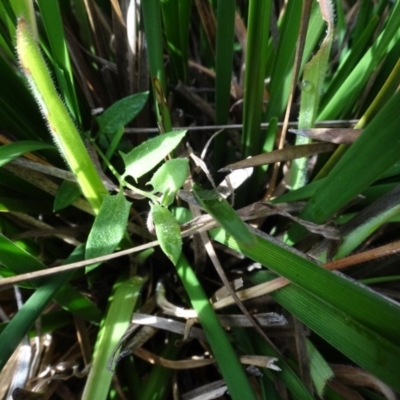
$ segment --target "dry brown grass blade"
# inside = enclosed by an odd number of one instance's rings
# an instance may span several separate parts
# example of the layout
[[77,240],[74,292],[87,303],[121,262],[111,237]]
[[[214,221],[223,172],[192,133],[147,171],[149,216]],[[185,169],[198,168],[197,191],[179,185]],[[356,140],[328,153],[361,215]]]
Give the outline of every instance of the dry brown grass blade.
[[216,399],[221,398],[227,392],[227,387],[223,379],[222,380],[214,381],[201,386],[182,394],[181,399],[184,400],[199,400],[203,398]]
[[[118,78],[120,89],[120,95],[125,96],[132,94],[133,85],[132,81],[133,77],[130,70],[129,66],[132,66],[132,54],[129,50],[126,22],[124,17],[126,16],[126,10],[122,10],[117,0],[111,0],[112,8],[112,14],[113,36],[114,37],[113,46],[115,53],[116,61],[118,72],[117,76]],[[131,73],[128,73],[129,70]]]
[[196,7],[200,17],[209,44],[213,54],[215,55],[216,33],[216,22],[214,13],[212,7],[211,3],[207,0],[195,0]]
[[400,241],[396,241],[383,246],[360,253],[356,254],[334,261],[328,263],[324,265],[325,268],[331,270],[336,270],[346,268],[358,264],[369,261],[386,256],[395,254],[400,252]]
[[374,376],[359,368],[353,366],[347,365],[331,365],[331,367],[334,372],[336,380],[344,384],[347,384],[351,386],[355,386],[368,387],[382,394],[386,399],[391,400],[396,400],[396,396],[394,392],[386,385],[381,381]]
[[107,51],[112,32],[107,21],[96,3],[92,0],[83,0],[87,11],[87,14],[92,32],[92,36],[96,47],[96,54],[104,59],[108,59],[108,51]]
[[298,158],[307,157],[321,153],[334,151],[338,147],[334,144],[328,143],[315,143],[311,144],[303,145],[289,147],[258,155],[226,166],[219,171],[224,172],[236,169],[260,166],[263,165],[279,162],[292,160]]
[[362,129],[333,128],[312,128],[310,129],[290,129],[289,132],[302,136],[314,139],[325,142],[340,144],[350,144],[354,142],[359,136],[362,132]]
[[206,101],[201,97],[192,91],[186,86],[181,82],[179,82],[174,90],[180,94],[196,108],[200,111],[200,114],[206,116],[214,123],[216,119],[215,112],[212,106]]
[[[13,163],[9,163],[3,167],[11,173],[30,183],[49,194],[55,196],[59,188],[59,185],[55,183],[44,175],[40,173],[24,167],[21,167]],[[87,213],[93,215],[93,211],[91,207],[86,200],[79,199],[73,203],[74,206]]]
[[69,54],[74,68],[76,81],[80,88],[87,102],[91,109],[95,109],[99,105],[108,103],[106,94],[96,75],[92,73],[92,71],[84,55],[84,52],[78,40],[67,26],[65,26],[65,33],[68,43]]
[[[191,126],[180,126],[172,129],[180,130],[197,131],[211,131],[221,129],[243,129],[243,124],[226,124],[224,125],[213,125]],[[357,124],[358,120],[353,119],[351,120],[340,120],[318,121],[314,125],[322,127],[327,126],[344,126],[344,127]],[[158,133],[158,128],[128,128],[123,131],[127,134]],[[211,77],[215,77],[215,73],[206,68],[203,68],[199,65],[192,61],[189,61],[189,66],[196,68],[203,72],[207,73]],[[269,128],[270,124],[268,123],[260,123],[260,130],[264,130]],[[297,127],[298,123],[294,121],[290,121],[287,125],[294,128]],[[278,126],[282,126],[284,124],[278,121]]]
[[[180,370],[185,369],[190,369],[202,367],[210,365],[215,363],[217,361],[214,359],[203,359],[181,360],[175,361],[166,359],[162,357],[156,355],[142,348],[138,348],[133,351],[134,355],[152,364],[156,364],[167,368]],[[241,356],[240,360],[242,364],[257,366],[263,368],[268,368],[276,370],[281,370],[273,363],[278,360],[274,357],[258,356]]]

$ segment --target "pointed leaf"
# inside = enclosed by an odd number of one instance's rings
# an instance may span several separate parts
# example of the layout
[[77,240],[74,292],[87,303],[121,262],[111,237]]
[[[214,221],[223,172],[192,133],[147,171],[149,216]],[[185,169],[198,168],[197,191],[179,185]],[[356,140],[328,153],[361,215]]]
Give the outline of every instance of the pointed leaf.
[[55,197],[54,202],[53,210],[58,211],[70,205],[82,195],[82,192],[79,186],[71,182],[67,181],[63,181],[58,190]]
[[55,149],[54,145],[41,142],[37,141],[30,141],[21,141],[4,145],[0,147],[0,167],[18,157],[26,153],[38,150],[49,149]]
[[187,131],[174,131],[156,137],[149,140],[136,147],[130,152],[128,154],[120,153],[122,157],[126,167],[125,175],[130,175],[136,180],[154,168],[158,164],[178,145],[185,135]]
[[99,116],[96,119],[99,124],[101,132],[111,134],[115,132],[120,128],[124,126],[134,119],[139,113],[147,102],[149,92],[143,92],[128,96],[116,102],[106,110]]

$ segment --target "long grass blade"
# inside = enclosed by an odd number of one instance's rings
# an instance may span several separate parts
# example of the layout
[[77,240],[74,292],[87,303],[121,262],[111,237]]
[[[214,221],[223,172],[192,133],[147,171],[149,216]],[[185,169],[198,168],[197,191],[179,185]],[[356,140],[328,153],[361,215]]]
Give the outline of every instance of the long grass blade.
[[253,155],[258,154],[262,145],[260,138],[260,126],[262,114],[263,103],[264,83],[267,59],[267,54],[269,25],[271,9],[271,3],[268,1],[249,0],[249,7],[247,44],[246,59],[245,84],[244,90],[246,94],[244,99],[243,114],[243,134],[242,138],[243,146],[243,156],[246,157]]
[[206,335],[216,360],[227,385],[231,397],[238,400],[247,399],[251,400],[256,398],[254,392],[234,350],[230,343],[226,333],[221,326],[211,305],[190,265],[183,255],[182,255],[176,266],[178,274],[185,288],[193,307],[196,311],[200,322]]

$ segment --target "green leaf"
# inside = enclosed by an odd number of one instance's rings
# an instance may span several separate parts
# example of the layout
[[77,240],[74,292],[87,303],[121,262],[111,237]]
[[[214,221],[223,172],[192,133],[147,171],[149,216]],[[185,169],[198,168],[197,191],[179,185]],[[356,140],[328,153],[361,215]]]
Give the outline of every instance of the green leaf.
[[174,217],[175,217],[179,224],[183,224],[190,221],[192,218],[193,220],[193,215],[189,209],[184,207],[174,206],[172,208],[171,206],[171,211]]
[[154,222],[156,233],[162,249],[167,256],[173,263],[175,266],[180,257],[182,250],[182,240],[179,225],[171,213],[168,209],[157,204],[153,203],[151,206],[151,216]]
[[249,1],[248,18],[247,47],[245,64],[246,68],[244,91],[245,95],[243,105],[243,133],[242,137],[243,151],[245,157],[259,153],[262,146],[260,138],[260,125],[262,118],[263,97],[265,74],[267,62],[267,53],[269,33],[269,25],[272,3],[268,1]]
[[[363,323],[338,309],[330,302],[323,301],[298,285],[293,284],[271,293],[271,297],[325,340],[352,360],[378,377],[395,389],[400,391],[400,385],[398,377],[398,372],[400,365],[400,349],[398,345],[398,337],[391,341],[379,335],[378,331],[370,329]],[[266,271],[259,271],[250,278],[255,283],[261,283],[270,273]],[[339,296],[341,292],[336,292]]]
[[63,284],[71,277],[71,273],[64,273],[42,280],[42,284],[38,288],[29,298],[8,324],[2,332],[0,336],[1,343],[4,344],[0,348],[0,370],[2,370],[4,366],[24,337],[29,331],[34,322],[42,313],[46,307]]
[[[329,63],[329,58],[333,37],[334,28],[333,23],[333,9],[330,7],[323,7],[323,3],[320,3],[321,11],[326,10],[322,15],[327,24],[326,36],[321,44],[320,48],[310,61],[305,65],[302,84],[302,89],[300,106],[299,121],[298,125],[299,129],[311,128],[314,125],[326,76]],[[306,184],[307,172],[309,161],[306,157],[292,161],[290,173],[290,188],[295,189],[302,187]],[[297,135],[296,140],[296,145],[299,145],[311,143],[311,139]]]
[[193,184],[193,192],[196,198],[204,209],[231,235],[240,243],[245,246],[250,246],[255,244],[255,237],[246,224],[241,219],[227,201],[223,198],[214,190],[204,190],[197,184]]
[[290,247],[286,246],[270,237],[266,238],[256,235],[257,243],[252,247],[245,247],[236,242],[224,229],[217,229],[210,232],[214,239],[241,253],[272,270],[313,295],[330,304],[353,318],[358,320],[372,330],[392,341],[398,340],[398,332],[400,328],[400,308],[396,303],[389,301],[384,297],[362,285],[347,278],[342,275],[327,270],[294,252]]
[[164,26],[165,38],[170,60],[173,83],[175,85],[178,81],[187,82],[188,58],[189,41],[191,9],[192,1],[190,0],[162,0],[160,3],[161,7],[163,24]]
[[176,148],[185,135],[187,131],[174,131],[153,138],[141,144],[128,153],[129,154],[120,153],[126,166],[126,170],[124,176],[129,175],[135,179],[139,178],[151,170],[167,156],[170,152]]
[[[88,299],[66,282],[73,276],[73,272],[59,274],[51,277],[33,281],[32,284],[38,287],[7,325],[0,335],[0,342],[6,345],[0,346],[0,371],[3,367],[25,335],[27,335],[31,327],[35,321],[43,312],[49,304],[51,300],[55,300],[67,310],[95,323],[99,322],[102,314],[100,310]],[[34,271],[47,268],[47,267],[26,251],[2,235],[0,235],[0,263],[8,269],[16,274]],[[79,257],[79,250],[73,252],[66,261],[66,264],[76,261],[76,257]]]
[[158,192],[162,193],[171,192],[176,193],[178,189],[182,187],[188,175],[189,169],[189,164],[187,159],[179,158],[177,159],[169,160],[160,167],[154,174],[152,178],[148,184],[152,185],[154,189],[154,192]]
[[0,167],[4,165],[8,162],[26,153],[46,149],[55,149],[55,146],[53,145],[37,141],[30,141],[21,141],[4,145],[0,147]]
[[140,295],[141,290],[147,279],[139,277],[133,277],[123,281],[117,281],[113,288],[113,292],[109,299],[109,307],[106,315],[101,324],[100,330],[98,334],[92,360],[92,364],[82,396],[82,400],[104,400],[108,398],[108,394],[113,375],[113,372],[108,369],[109,361],[117,344],[129,325],[132,314]]
[[38,0],[38,4],[40,11],[40,16],[45,28],[51,51],[51,59],[58,85],[65,100],[65,102],[71,114],[74,116],[75,120],[80,121],[80,112],[74,84],[73,74],[67,42],[64,32],[64,26],[59,2],[48,2],[45,0]]
[[323,397],[324,390],[328,381],[333,378],[334,374],[332,370],[327,362],[322,356],[310,340],[306,339],[306,342],[309,360],[311,377],[313,381],[315,387],[320,398],[324,398]]
[[100,128],[100,133],[113,134],[120,128],[126,125],[136,117],[143,108],[147,101],[149,92],[143,92],[128,96],[116,102],[96,118]]
[[104,197],[102,205],[95,220],[87,241],[85,254],[85,258],[88,259],[108,254],[114,251],[120,242],[124,234],[126,227],[129,214],[129,210],[131,205],[125,198],[122,192],[120,192],[116,195],[108,195]]
[[53,210],[58,211],[70,205],[82,195],[80,187],[73,183],[68,181],[63,181],[58,190],[55,197]]
[[197,317],[203,329],[211,348],[213,354],[233,400],[252,400],[257,398],[242,365],[241,365],[236,352],[230,339],[225,329],[223,329],[210,302],[203,289],[203,288],[191,266],[183,253],[176,266],[177,273],[183,284],[193,307],[197,313]]

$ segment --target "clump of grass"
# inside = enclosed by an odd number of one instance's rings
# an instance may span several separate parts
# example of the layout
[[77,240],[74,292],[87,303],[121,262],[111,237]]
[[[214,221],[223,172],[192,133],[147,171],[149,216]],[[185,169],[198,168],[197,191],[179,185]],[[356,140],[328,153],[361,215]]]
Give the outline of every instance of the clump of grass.
[[[337,398],[341,397],[392,398],[400,391],[398,372],[400,366],[397,252],[399,157],[400,9],[399,2],[299,1],[257,2],[171,0],[136,2],[56,2],[36,1],[0,2],[0,72],[3,79],[0,88],[0,189],[0,285],[2,293],[0,336],[1,398],[23,390],[40,393],[43,398],[122,398],[152,399],[179,396],[194,398],[196,389],[225,398]],[[237,170],[224,181],[221,171]]]

